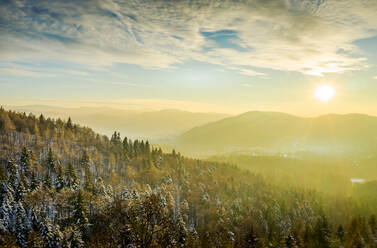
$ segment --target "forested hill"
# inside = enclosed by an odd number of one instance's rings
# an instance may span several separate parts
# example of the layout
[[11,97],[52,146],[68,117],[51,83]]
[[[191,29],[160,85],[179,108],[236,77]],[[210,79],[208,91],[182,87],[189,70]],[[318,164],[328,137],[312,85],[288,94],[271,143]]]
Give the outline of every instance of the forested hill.
[[24,106],[5,106],[5,109],[37,114],[43,113],[46,116],[53,118],[61,118],[68,119],[69,116],[77,122],[89,126],[97,132],[110,135],[116,130],[122,133],[127,133],[127,136],[137,138],[146,137],[153,140],[164,140],[175,137],[192,128],[207,123],[219,120],[228,116],[227,114],[213,113],[201,113],[191,112],[173,109],[166,109],[157,111],[127,110],[105,107],[91,107],[69,108],[63,108],[39,105],[29,105]]
[[122,139],[116,131],[110,139],[95,133],[90,129],[67,121],[48,119],[0,109],[0,247],[309,247],[376,247],[376,208],[362,198],[331,198],[313,191],[282,187],[268,183],[260,176],[227,164],[201,161],[184,157],[175,152],[165,153],[150,146],[147,141]]
[[335,155],[348,156],[361,154],[364,156],[374,155],[377,151],[377,117],[359,114],[353,114],[339,115],[333,114],[325,115],[313,118],[305,118],[278,112],[272,112],[252,111],[236,116],[227,118],[191,129],[179,137],[176,142],[179,147],[185,151],[197,154],[212,154],[227,153],[239,151],[253,151],[258,150],[275,153],[282,152],[310,152],[325,155]]

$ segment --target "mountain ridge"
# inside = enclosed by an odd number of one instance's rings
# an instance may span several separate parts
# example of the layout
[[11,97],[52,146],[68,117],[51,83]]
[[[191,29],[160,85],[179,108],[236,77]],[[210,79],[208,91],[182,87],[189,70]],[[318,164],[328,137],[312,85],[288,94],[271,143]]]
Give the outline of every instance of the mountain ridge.
[[193,128],[181,135],[175,140],[178,147],[184,150],[196,151],[192,148],[214,152],[226,152],[230,149],[237,150],[251,150],[256,146],[281,152],[308,151],[315,149],[320,150],[326,147],[337,150],[337,152],[355,151],[363,148],[367,148],[368,152],[377,149],[377,117],[368,115],[355,113],[347,114],[328,114],[315,117],[301,117],[285,113],[277,112],[250,111],[233,117],[229,117],[197,127]]
[[103,106],[98,108],[92,107],[66,108],[43,105],[26,105],[22,106],[4,106],[8,109],[40,115],[42,113],[47,117],[68,119],[68,117],[75,121],[87,126],[91,126],[96,131],[108,135],[112,134],[115,129],[133,138],[146,138],[153,140],[165,139],[177,136],[193,127],[221,119],[230,115],[226,114],[207,112],[208,113],[196,112],[192,112],[175,109],[165,109],[153,111],[151,110],[134,110],[120,109]]

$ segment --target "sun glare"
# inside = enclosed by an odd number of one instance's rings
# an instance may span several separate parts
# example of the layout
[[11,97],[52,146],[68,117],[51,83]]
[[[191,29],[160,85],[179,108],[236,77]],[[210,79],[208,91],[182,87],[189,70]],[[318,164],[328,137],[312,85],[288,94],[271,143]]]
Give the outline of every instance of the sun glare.
[[323,102],[327,102],[335,95],[335,91],[334,88],[328,85],[320,85],[322,86],[318,86],[315,92],[315,97],[319,100]]

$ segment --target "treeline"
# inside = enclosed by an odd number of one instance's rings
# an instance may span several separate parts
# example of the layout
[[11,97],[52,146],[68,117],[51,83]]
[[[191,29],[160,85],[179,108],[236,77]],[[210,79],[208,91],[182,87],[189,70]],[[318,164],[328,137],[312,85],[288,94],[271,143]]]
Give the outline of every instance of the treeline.
[[186,158],[175,152],[164,153],[159,149],[153,147],[146,141],[122,139],[116,131],[110,139],[95,133],[90,129],[73,124],[71,120],[64,121],[0,110],[0,153],[1,157],[0,174],[0,247],[235,247],[377,247],[377,227],[374,208],[369,212],[362,211],[357,201],[345,197],[329,198],[312,190],[293,188],[284,188],[271,184],[260,176],[227,164],[203,161]]

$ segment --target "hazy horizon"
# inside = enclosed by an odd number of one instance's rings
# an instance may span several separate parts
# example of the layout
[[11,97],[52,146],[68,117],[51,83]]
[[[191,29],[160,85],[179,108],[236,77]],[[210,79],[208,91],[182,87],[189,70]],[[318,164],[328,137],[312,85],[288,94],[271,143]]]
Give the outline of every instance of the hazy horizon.
[[[298,113],[293,111],[285,110],[287,111],[282,111],[275,109],[266,109],[260,108],[240,110],[234,112],[230,111],[221,111],[221,107],[210,108],[206,109],[200,108],[197,109],[192,107],[177,107],[177,104],[172,103],[162,104],[158,107],[156,107],[156,104],[151,104],[151,107],[146,107],[141,105],[133,104],[111,104],[96,102],[88,102],[88,104],[79,105],[77,102],[71,102],[71,104],[48,104],[50,101],[42,102],[46,104],[37,104],[41,101],[35,101],[36,104],[7,104],[0,103],[0,106],[2,106],[6,109],[18,111],[22,111],[24,109],[31,109],[48,108],[55,109],[72,109],[76,110],[81,109],[112,109],[120,111],[139,113],[148,112],[170,111],[168,110],[196,113],[205,113],[222,114],[231,116],[240,115],[249,112],[257,111],[262,112],[272,112],[283,113],[295,116],[306,118],[314,118],[327,115],[342,115],[359,114],[377,117],[377,113],[375,114],[363,111],[349,111],[345,110],[344,112],[328,112],[307,114],[303,113]],[[141,102],[145,101],[145,99],[137,99]],[[55,103],[59,100],[54,100]],[[44,114],[41,111],[40,114]],[[29,103],[31,102],[25,101]]]

